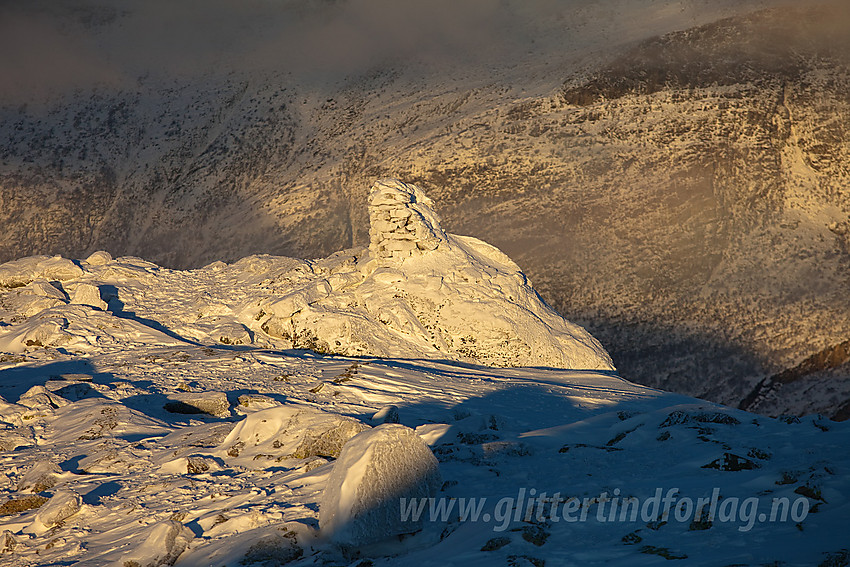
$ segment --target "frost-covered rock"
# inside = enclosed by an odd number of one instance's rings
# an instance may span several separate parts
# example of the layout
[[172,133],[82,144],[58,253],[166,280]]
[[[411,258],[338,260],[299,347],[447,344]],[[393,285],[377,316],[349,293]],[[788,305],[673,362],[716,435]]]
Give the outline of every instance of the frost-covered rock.
[[86,258],[85,262],[92,266],[101,266],[107,264],[112,261],[112,256],[108,252],[104,251],[96,251]]
[[392,179],[377,181],[372,187],[369,198],[370,234],[370,252],[380,263],[385,265],[438,248],[440,244],[447,241],[447,236],[440,226],[440,219],[433,210],[433,203],[417,186]]
[[173,394],[169,396],[170,400],[165,404],[164,409],[172,413],[187,414],[207,414],[219,417],[226,417],[230,416],[229,402],[225,393],[221,392],[200,392],[196,393],[189,393]]
[[499,250],[475,238],[447,234],[443,230],[429,200],[418,187],[393,180],[376,181],[370,194],[370,248],[342,252],[292,270],[293,289],[280,297],[262,302],[261,329],[270,335],[290,340],[293,347],[345,355],[411,358],[427,357],[457,359],[497,366],[537,366],[613,370],[612,361],[600,343],[580,327],[565,320],[542,301],[519,268]]
[[71,303],[91,306],[105,311],[107,308],[107,303],[102,299],[100,290],[98,286],[90,283],[79,283],[73,290],[71,297]]
[[375,543],[394,536],[418,531],[422,526],[421,521],[402,521],[400,510],[400,499],[426,498],[435,497],[442,483],[437,460],[423,440],[412,429],[396,424],[384,424],[356,436],[345,445],[335,464],[322,496],[319,519],[321,532],[332,541],[344,547],[355,547]]
[[142,538],[142,542],[131,551],[122,553],[120,565],[129,565],[141,567],[157,567],[163,565],[172,565],[185,550],[190,542],[195,538],[192,531],[176,520],[166,520],[155,524],[142,533],[137,541]]
[[78,512],[82,504],[82,499],[78,493],[71,491],[60,491],[53,495],[45,504],[41,506],[34,520],[27,530],[37,534],[42,533],[66,520]]
[[348,440],[369,427],[354,419],[306,407],[286,405],[253,412],[236,425],[219,447],[217,454],[226,459],[238,458],[255,465],[263,459],[273,459],[278,462],[289,459],[304,459],[312,457],[337,457]]

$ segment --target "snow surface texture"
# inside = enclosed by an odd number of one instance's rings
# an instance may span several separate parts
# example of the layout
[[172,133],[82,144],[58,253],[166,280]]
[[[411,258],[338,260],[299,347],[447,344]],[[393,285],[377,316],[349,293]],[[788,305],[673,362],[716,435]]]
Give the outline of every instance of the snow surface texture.
[[411,429],[399,424],[384,424],[353,437],[344,447],[327,482],[320,505],[319,524],[323,536],[346,548],[356,549],[401,535],[413,533],[422,529],[423,519],[416,521],[403,521],[399,513],[399,499],[423,499],[436,497],[442,483],[438,461],[424,441]]
[[[93,567],[136,561],[139,565],[228,566],[356,564],[365,559],[376,565],[570,565],[629,566],[682,557],[682,564],[839,564],[847,542],[850,425],[814,416],[798,419],[773,419],[631,384],[608,372],[485,367],[435,361],[354,359],[244,345],[165,343],[165,339],[132,337],[128,332],[119,348],[104,342],[65,351],[48,348],[40,361],[32,353],[0,363],[0,436],[17,448],[0,451],[0,563],[10,567],[60,564]],[[344,553],[320,531],[327,495],[353,476],[353,460],[378,447],[384,425],[370,430],[367,423],[379,409],[396,406],[401,424],[414,430],[431,451],[417,453],[379,479],[388,485],[416,462],[438,461],[443,482],[436,497],[456,504],[445,519],[423,519],[421,531],[404,538]],[[679,488],[681,497],[709,497],[716,487],[725,500],[759,497],[760,511],[769,512],[771,497],[803,498],[813,510],[802,522],[758,522],[742,533],[743,521],[606,521],[598,520],[596,499],[605,491],[647,499],[658,489]],[[552,521],[549,516],[514,519],[516,499],[505,522],[460,520],[457,505],[461,498],[488,497],[483,513],[493,514],[496,501],[530,490],[592,500],[586,522]],[[171,397],[187,390],[227,394],[234,417],[173,413],[163,408]],[[356,423],[364,436],[334,456],[294,455],[294,448],[342,423]],[[361,493],[384,486],[364,473]],[[415,446],[405,428],[403,447]]]

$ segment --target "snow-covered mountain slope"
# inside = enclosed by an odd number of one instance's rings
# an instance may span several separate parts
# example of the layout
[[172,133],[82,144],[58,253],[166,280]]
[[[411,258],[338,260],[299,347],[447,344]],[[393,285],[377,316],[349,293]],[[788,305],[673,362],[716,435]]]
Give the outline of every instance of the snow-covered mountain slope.
[[[11,97],[2,106],[0,158],[0,260],[40,253],[82,257],[97,249],[139,256],[170,267],[194,267],[257,253],[315,258],[369,242],[365,219],[367,189],[377,177],[397,177],[415,182],[434,198],[447,231],[481,237],[516,259],[550,305],[603,339],[622,374],[632,380],[774,414],[821,411],[835,416],[850,397],[850,383],[840,367],[827,380],[802,374],[796,387],[773,378],[850,338],[848,295],[848,64],[846,3],[616,1],[572,3],[503,2],[495,13],[487,2],[470,12],[446,6],[457,28],[420,15],[422,35],[409,36],[390,58],[366,58],[398,40],[388,29],[402,29],[403,10],[385,6],[388,16],[357,12],[361,3],[281,4],[281,12],[252,19],[251,10],[231,15],[234,27],[254,32],[249,46],[216,27],[209,48],[219,55],[183,66],[177,53],[195,53],[207,38],[190,33],[169,58],[161,55],[179,33],[145,43],[161,58],[148,67],[132,47],[155,20],[153,10],[83,1],[64,11],[39,2],[15,11],[49,23],[60,38],[86,37],[90,50],[112,57],[100,71],[81,69],[79,76],[104,76],[99,84],[52,85],[54,97]],[[302,22],[322,23],[321,33],[274,34],[285,21]],[[488,34],[489,51],[464,44],[474,21]],[[464,62],[437,52],[440,41],[473,59]],[[310,48],[320,53],[321,71],[305,73]],[[346,38],[348,49],[318,49],[331,37]],[[188,14],[163,19],[172,32]],[[277,35],[288,37],[302,48],[270,42]]]

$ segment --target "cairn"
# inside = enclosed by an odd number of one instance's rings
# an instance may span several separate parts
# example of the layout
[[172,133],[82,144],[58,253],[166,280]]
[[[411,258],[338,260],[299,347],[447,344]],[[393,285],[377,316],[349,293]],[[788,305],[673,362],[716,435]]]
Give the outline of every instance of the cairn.
[[390,263],[399,262],[409,257],[437,249],[441,242],[446,241],[446,235],[440,226],[440,219],[434,211],[432,202],[417,186],[392,179],[386,179],[375,182],[369,196],[370,234],[370,250],[373,257],[381,263]]

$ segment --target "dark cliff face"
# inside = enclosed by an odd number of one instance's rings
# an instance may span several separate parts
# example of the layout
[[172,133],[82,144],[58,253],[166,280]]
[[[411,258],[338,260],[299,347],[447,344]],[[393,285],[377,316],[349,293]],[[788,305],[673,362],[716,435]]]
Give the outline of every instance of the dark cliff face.
[[434,200],[448,232],[473,235],[499,247],[522,267],[541,294],[568,318],[583,323],[607,347],[625,378],[736,404],[763,378],[796,366],[811,355],[850,338],[850,235],[850,80],[847,9],[834,2],[823,6],[768,10],[658,37],[630,46],[586,69],[570,68],[542,94],[522,96],[494,80],[465,88],[462,83],[429,84],[395,69],[375,69],[317,92],[283,74],[246,73],[198,78],[183,84],[149,80],[130,88],[79,93],[48,103],[0,109],[0,227],[0,261],[42,252],[81,257],[96,249],[142,256],[173,267],[190,267],[260,252],[315,258],[369,240],[364,197],[374,179],[390,176],[419,184]]

